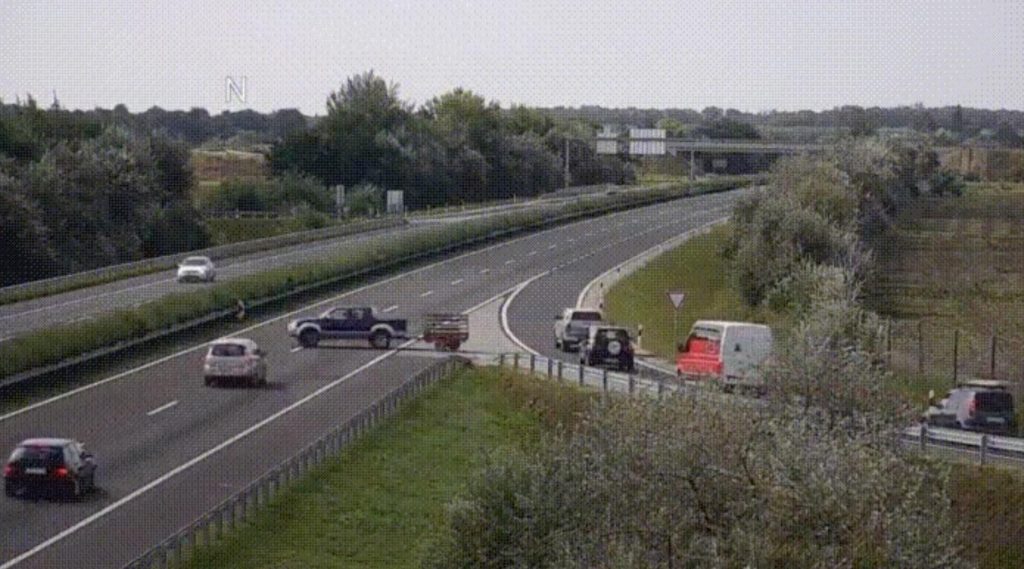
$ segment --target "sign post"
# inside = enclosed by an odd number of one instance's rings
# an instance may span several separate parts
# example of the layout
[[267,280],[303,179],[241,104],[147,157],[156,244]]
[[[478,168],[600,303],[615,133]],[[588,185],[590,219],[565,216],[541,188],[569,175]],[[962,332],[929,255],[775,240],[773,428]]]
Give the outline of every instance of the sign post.
[[680,309],[685,299],[685,293],[680,291],[669,291],[667,294],[674,308],[673,344],[674,343],[678,342],[679,337],[678,332],[678,318]]

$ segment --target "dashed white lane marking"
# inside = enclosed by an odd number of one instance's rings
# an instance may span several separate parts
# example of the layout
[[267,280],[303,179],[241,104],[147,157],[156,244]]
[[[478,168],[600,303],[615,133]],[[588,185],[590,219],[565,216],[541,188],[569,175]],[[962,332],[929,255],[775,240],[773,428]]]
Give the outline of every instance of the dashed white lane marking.
[[171,408],[179,404],[179,400],[174,400],[164,405],[154,409],[146,413],[147,416],[153,416],[161,412]]
[[575,242],[576,239],[574,238],[571,238],[567,239],[568,244],[569,243],[571,243]]
[[399,308],[399,305],[393,305],[386,308],[381,312],[384,313],[388,313],[393,311]]
[[490,272],[490,268],[486,268],[479,271],[479,274],[484,275],[482,274],[486,274]]
[[431,295],[435,293],[434,292],[433,290],[430,290],[420,294],[420,297],[426,297]]
[[510,260],[506,260],[504,264],[507,265],[514,263],[516,261],[513,259],[508,259]]
[[453,286],[457,285],[463,282],[465,280],[461,278],[451,282],[450,285]]
[[551,250],[555,249],[558,246],[555,244],[553,244],[548,246],[548,249]]
[[532,256],[537,254],[537,251],[535,250],[528,253],[527,256]]
[[292,353],[295,353],[299,351],[303,350],[303,346],[299,345],[301,346],[296,346],[290,349],[291,354]]

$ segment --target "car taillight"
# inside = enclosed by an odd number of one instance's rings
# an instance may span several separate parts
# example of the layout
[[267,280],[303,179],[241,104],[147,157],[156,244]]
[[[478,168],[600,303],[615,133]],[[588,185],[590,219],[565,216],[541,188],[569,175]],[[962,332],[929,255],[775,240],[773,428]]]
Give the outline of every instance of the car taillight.
[[12,465],[9,464],[4,466],[3,472],[3,476],[7,477],[12,476],[16,473],[16,468]]
[[58,478],[64,478],[68,476],[69,472],[66,467],[59,467],[54,470],[53,475]]

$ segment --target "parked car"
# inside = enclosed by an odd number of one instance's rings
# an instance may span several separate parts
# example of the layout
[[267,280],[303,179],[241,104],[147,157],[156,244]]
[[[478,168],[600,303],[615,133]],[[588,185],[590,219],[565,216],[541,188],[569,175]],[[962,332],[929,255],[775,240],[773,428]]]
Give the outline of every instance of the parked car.
[[561,315],[555,315],[554,332],[554,340],[556,348],[566,352],[579,347],[587,338],[590,326],[602,324],[604,319],[601,311],[594,309],[588,309],[566,308]]
[[759,386],[761,381],[759,368],[770,355],[773,341],[771,329],[767,326],[759,324],[739,322],[700,320],[695,322],[686,341],[678,347],[676,362],[677,376],[687,379],[710,379],[719,381],[726,386]]
[[316,318],[302,318],[291,321],[287,328],[289,335],[296,338],[303,347],[316,347],[322,339],[347,339],[368,340],[372,347],[379,349],[387,349],[392,339],[407,339],[407,320],[399,318],[383,319],[378,317],[376,309],[372,307],[336,307],[326,311]]
[[1017,426],[1013,396],[1007,389],[1007,382],[976,380],[970,380],[949,391],[943,400],[930,406],[921,419],[930,426],[952,428],[1006,435],[1016,434]]
[[216,275],[216,271],[213,263],[210,258],[201,256],[187,257],[178,265],[177,276],[178,282],[214,282]]
[[71,439],[57,438],[34,438],[22,441],[13,451],[3,470],[4,483],[6,496],[19,496],[30,492],[53,491],[77,497],[95,489],[95,474],[97,466],[93,455],[87,451],[82,443]]
[[587,339],[580,347],[580,365],[592,366],[613,364],[620,370],[631,372],[635,371],[634,351],[629,332],[626,328],[606,325],[589,326]]
[[253,340],[241,338],[228,338],[214,341],[210,346],[204,360],[203,370],[204,376],[204,383],[208,386],[225,382],[244,382],[251,386],[266,385],[268,368],[265,359],[266,353]]

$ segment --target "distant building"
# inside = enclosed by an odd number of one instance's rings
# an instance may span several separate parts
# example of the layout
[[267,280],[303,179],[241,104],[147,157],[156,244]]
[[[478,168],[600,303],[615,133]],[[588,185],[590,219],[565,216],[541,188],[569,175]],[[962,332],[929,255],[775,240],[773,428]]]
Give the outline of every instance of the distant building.
[[[664,140],[666,137],[666,129],[646,129],[632,128],[629,132],[629,153],[632,155],[666,155],[666,144]],[[635,139],[648,139],[646,140],[633,140]],[[652,139],[662,139],[660,140],[650,140]]]

